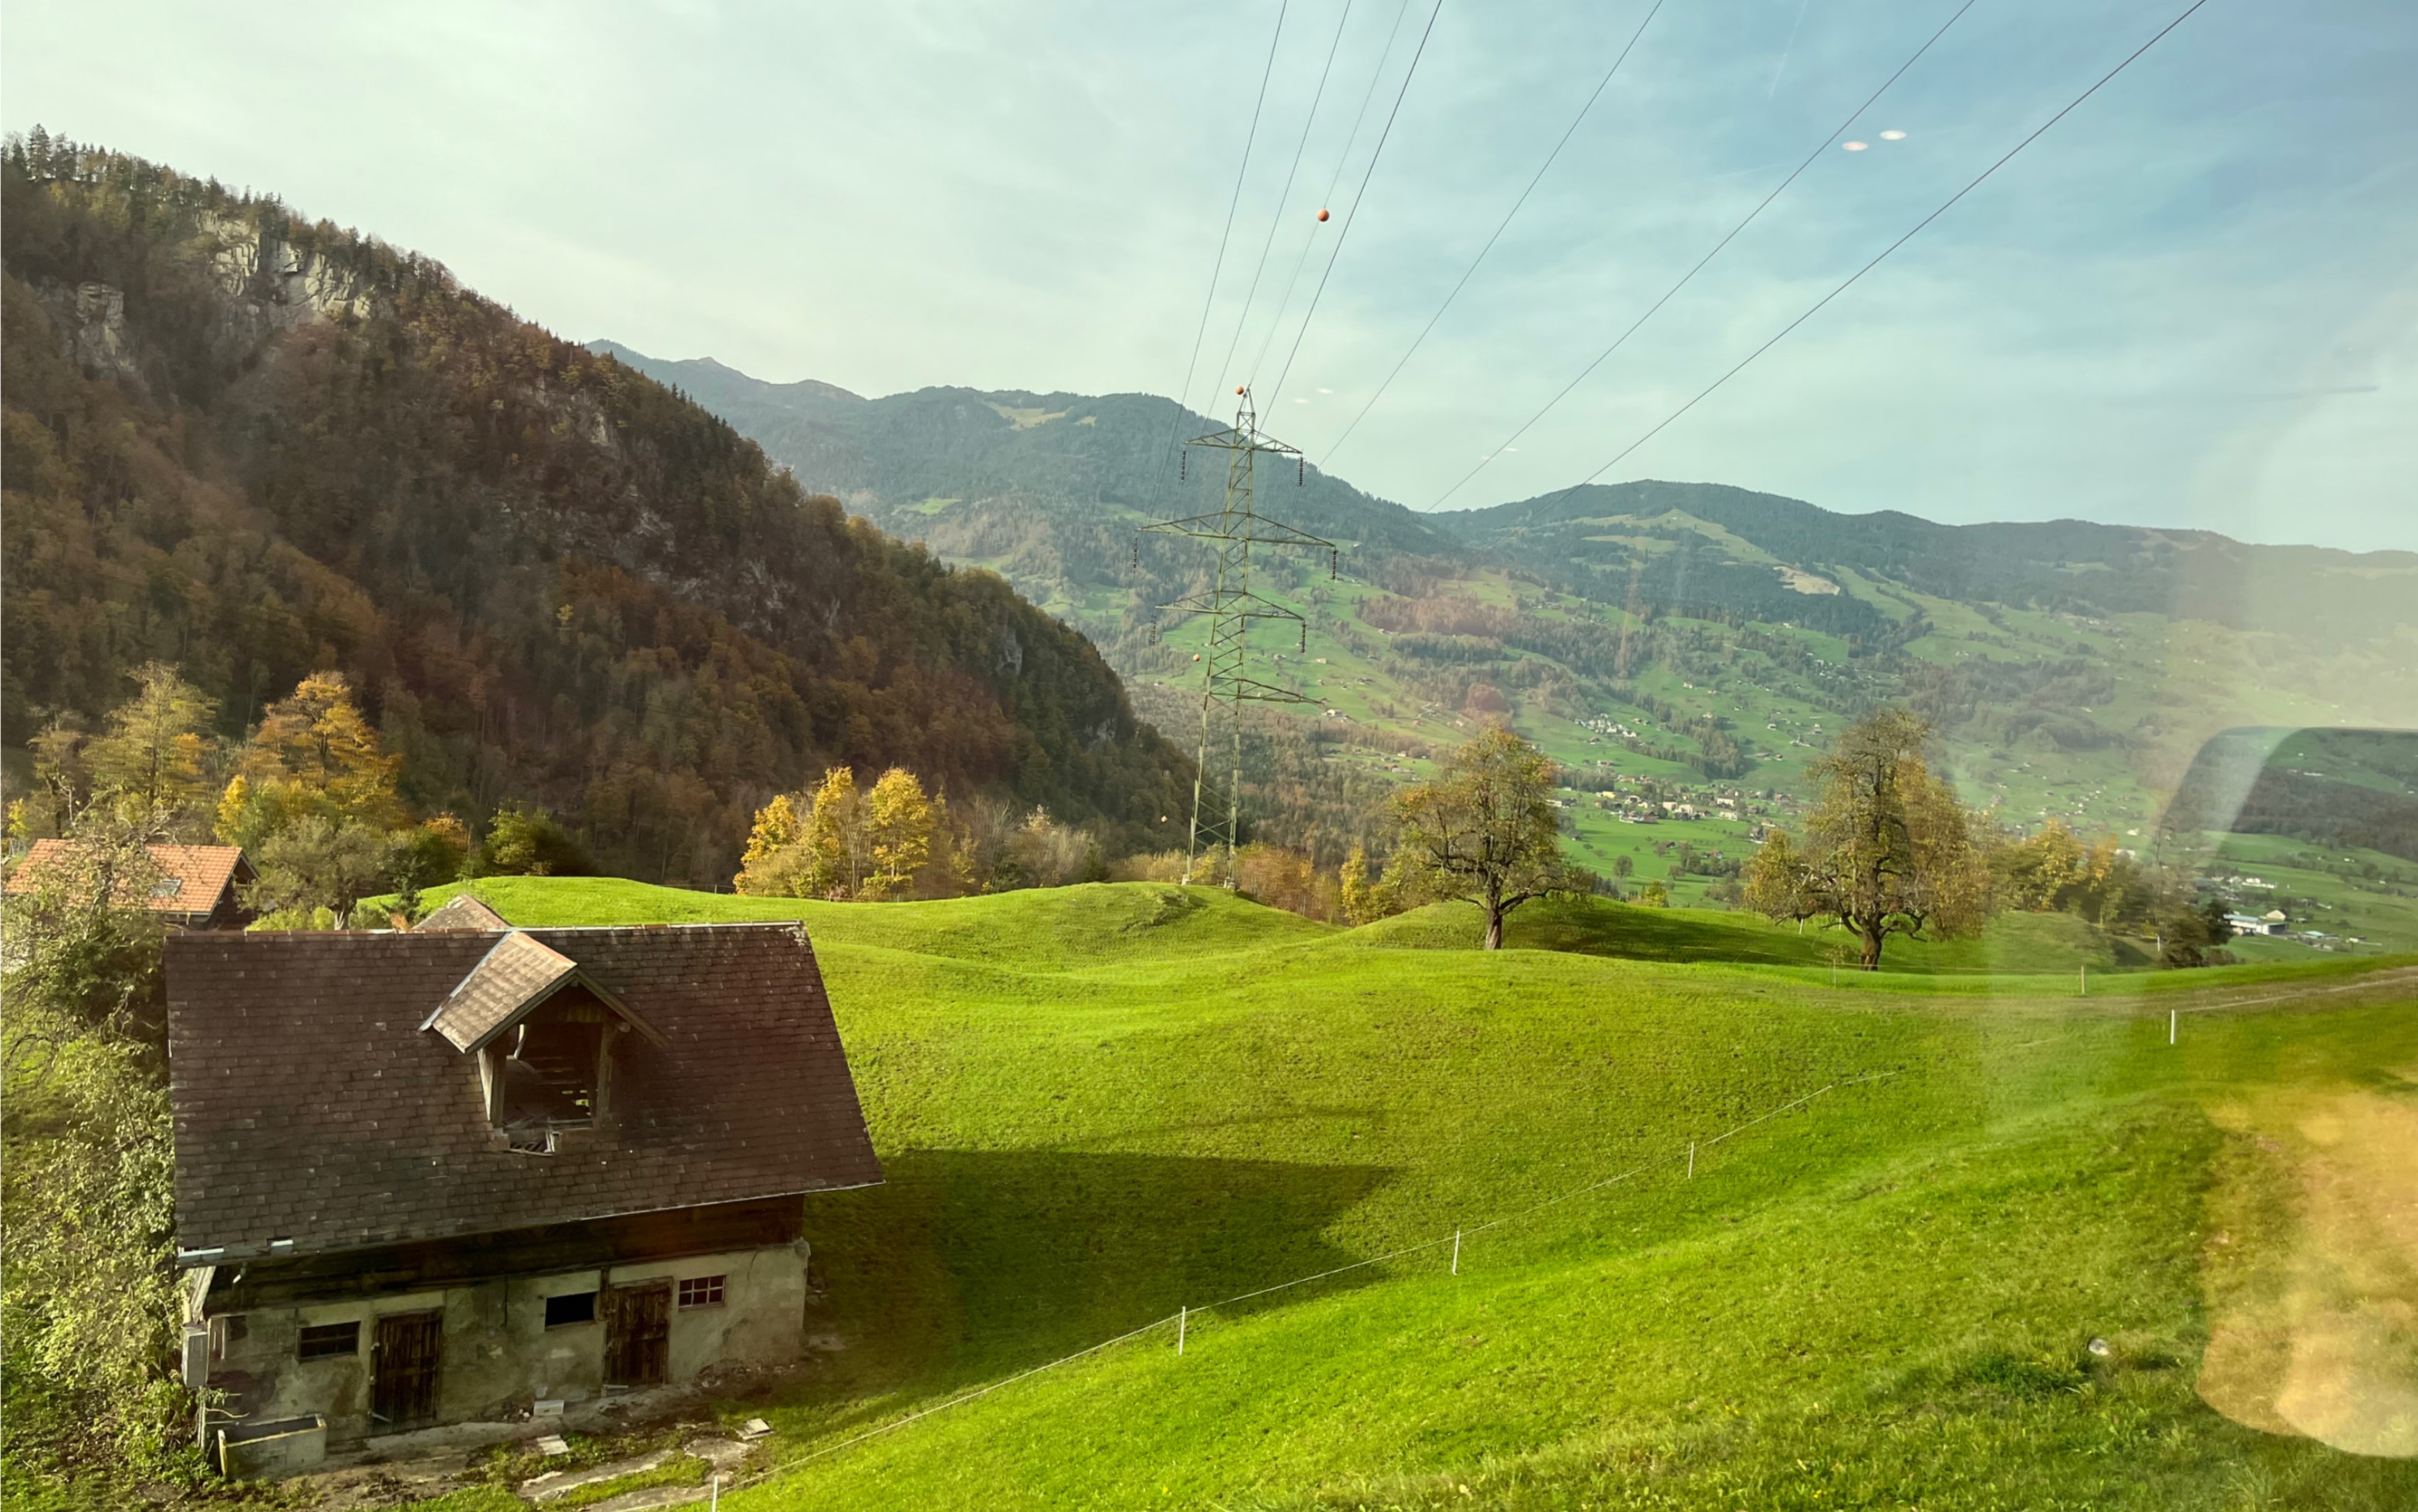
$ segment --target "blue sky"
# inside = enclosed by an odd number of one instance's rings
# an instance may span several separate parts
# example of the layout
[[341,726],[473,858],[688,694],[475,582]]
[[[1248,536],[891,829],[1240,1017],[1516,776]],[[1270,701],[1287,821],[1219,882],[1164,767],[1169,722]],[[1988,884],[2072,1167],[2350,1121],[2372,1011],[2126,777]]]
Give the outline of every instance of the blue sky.
[[[358,6],[231,24],[202,7],[10,0],[0,63],[0,115],[255,188],[441,259],[468,283],[561,333],[878,393],[935,385],[1172,392],[1190,348],[1277,5]],[[2418,9],[2397,0],[2216,1],[1745,374],[1603,476],[1726,481],[1853,512],[1890,507],[1946,521],[2074,516],[2359,548],[2418,546]],[[1804,309],[2174,16],[2189,0],[1982,0],[1850,131],[1869,151],[1829,150],[1748,232],[1511,452],[1496,447],[1809,152],[1961,0],[1671,0],[1457,304],[1330,466],[1418,509],[1490,454],[1454,508],[1531,496],[1584,478]],[[1653,1],[1556,6],[1447,0],[1268,427],[1320,459],[1463,268]],[[1430,1],[1330,0],[1293,0],[1192,402],[1207,403],[1223,351],[1270,389]],[[1311,93],[1340,17],[1342,42],[1305,143]],[[1280,323],[1275,304],[1307,246],[1309,262]],[[1258,301],[1240,299],[1263,244],[1271,248]],[[1280,214],[1278,191],[1299,144],[1301,175]]]

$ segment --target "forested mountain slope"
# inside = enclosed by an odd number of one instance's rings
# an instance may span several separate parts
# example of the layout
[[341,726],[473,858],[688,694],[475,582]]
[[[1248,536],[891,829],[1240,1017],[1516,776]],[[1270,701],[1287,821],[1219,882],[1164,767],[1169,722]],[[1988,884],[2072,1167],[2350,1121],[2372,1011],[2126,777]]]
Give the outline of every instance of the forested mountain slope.
[[[2418,554],[2249,545],[2216,535],[2066,521],[1949,527],[1901,513],[1844,514],[1800,501],[1708,483],[1642,481],[1578,489],[1482,510],[1418,514],[1319,473],[1263,472],[1263,509],[1345,544],[1343,581],[1328,584],[1325,560],[1266,560],[1263,585],[1306,614],[1308,644],[1284,647],[1281,673],[1317,701],[1305,719],[1274,722],[1258,812],[1312,828],[1322,782],[1334,810],[1355,771],[1381,781],[1483,715],[1505,713],[1593,787],[1701,801],[1714,785],[1785,793],[1840,722],[1875,702],[1909,702],[1941,726],[1961,785],[2016,823],[2053,817],[2120,835],[2152,824],[2203,740],[2232,725],[2361,725],[2418,728]],[[819,384],[767,385],[711,360],[666,362],[599,343],[624,361],[681,387],[759,441],[806,486],[838,492],[851,510],[956,561],[985,564],[1091,634],[1174,733],[1199,631],[1155,608],[1195,588],[1208,554],[1192,542],[1133,536],[1139,523],[1214,508],[1223,482],[1222,453],[1195,453],[1182,477],[1168,442],[1224,425],[1153,398],[934,389],[868,400]],[[1606,864],[1645,844],[1585,802],[1575,816],[1581,858]],[[1658,857],[1678,837],[1737,853],[1752,826],[1710,818],[1651,832]]]
[[221,699],[231,732],[318,666],[345,671],[404,764],[406,796],[474,820],[505,801],[544,802],[576,828],[604,867],[635,876],[704,882],[730,876],[752,806],[835,762],[909,765],[956,797],[984,791],[1141,834],[1186,787],[1186,759],[1140,721],[1094,646],[987,573],[956,570],[807,493],[727,424],[627,367],[560,340],[460,287],[433,261],[120,154],[46,145],[34,161],[13,145],[0,175],[6,278],[5,726],[13,748],[55,716],[92,718],[125,697],[130,668],[162,658]]

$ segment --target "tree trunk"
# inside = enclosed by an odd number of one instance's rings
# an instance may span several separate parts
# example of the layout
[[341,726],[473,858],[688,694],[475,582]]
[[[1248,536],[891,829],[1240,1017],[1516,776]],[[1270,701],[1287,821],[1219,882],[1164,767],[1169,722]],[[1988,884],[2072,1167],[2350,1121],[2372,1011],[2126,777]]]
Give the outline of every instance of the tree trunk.
[[1883,930],[1875,924],[1867,924],[1862,930],[1862,947],[1861,969],[1870,971],[1876,971],[1879,966],[1884,938]]
[[1502,949],[1505,909],[1499,896],[1490,894],[1484,905],[1487,911],[1487,924],[1481,949],[1489,951]]

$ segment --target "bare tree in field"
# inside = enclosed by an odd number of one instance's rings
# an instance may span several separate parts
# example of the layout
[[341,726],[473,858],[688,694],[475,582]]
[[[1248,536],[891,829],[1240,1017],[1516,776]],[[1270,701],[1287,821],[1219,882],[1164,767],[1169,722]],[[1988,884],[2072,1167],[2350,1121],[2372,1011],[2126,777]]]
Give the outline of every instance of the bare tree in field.
[[1501,727],[1490,727],[1447,755],[1438,779],[1401,790],[1389,802],[1398,830],[1398,855],[1406,861],[1421,890],[1434,896],[1466,898],[1485,909],[1484,950],[1501,949],[1505,915],[1526,901],[1573,886],[1561,854],[1558,814],[1550,798],[1558,773],[1554,764],[1528,742]]
[[1780,831],[1768,837],[1747,868],[1745,891],[1749,906],[1775,919],[1833,922],[1860,938],[1862,969],[1877,970],[1887,936],[1957,938],[1977,932],[1989,912],[1989,873],[1973,817],[1945,783],[1931,772],[1921,752],[1930,728],[1925,721],[1904,710],[1883,710],[1869,715],[1843,733],[1835,749],[1809,769],[1823,788],[1806,821],[1802,845]]

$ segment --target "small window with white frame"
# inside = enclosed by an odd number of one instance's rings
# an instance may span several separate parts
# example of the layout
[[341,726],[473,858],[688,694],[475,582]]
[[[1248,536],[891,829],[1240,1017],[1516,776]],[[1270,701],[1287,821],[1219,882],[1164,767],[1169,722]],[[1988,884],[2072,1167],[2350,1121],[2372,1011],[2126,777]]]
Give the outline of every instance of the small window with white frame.
[[712,1275],[681,1279],[678,1285],[678,1306],[682,1309],[723,1306],[725,1300],[727,1275]]

